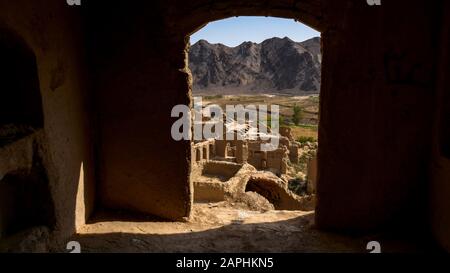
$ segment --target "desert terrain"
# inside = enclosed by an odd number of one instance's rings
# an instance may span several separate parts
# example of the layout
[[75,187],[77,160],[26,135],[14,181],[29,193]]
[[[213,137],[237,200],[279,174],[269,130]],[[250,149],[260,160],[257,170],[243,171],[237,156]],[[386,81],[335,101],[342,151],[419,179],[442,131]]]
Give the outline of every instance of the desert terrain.
[[[268,109],[270,109],[271,105],[278,105],[280,108],[280,126],[287,126],[291,128],[295,140],[301,140],[302,137],[307,138],[312,141],[317,141],[318,137],[319,105],[319,95],[317,94],[292,96],[293,95],[277,94],[259,94],[251,95],[247,94],[239,95],[211,95],[199,93],[195,93],[194,96],[202,97],[203,103],[204,105],[217,104],[224,110],[226,105],[241,105],[245,106],[250,105],[267,105]],[[294,112],[294,106],[300,107],[301,113],[300,123],[296,126],[293,122],[292,119]]]

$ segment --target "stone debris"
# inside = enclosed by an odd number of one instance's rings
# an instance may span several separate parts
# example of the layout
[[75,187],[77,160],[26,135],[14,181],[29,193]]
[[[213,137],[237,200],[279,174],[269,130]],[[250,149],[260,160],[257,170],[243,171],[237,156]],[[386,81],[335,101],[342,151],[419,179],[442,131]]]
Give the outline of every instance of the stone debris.
[[[191,177],[194,187],[194,200],[198,202],[217,202],[222,201],[239,202],[246,205],[252,210],[265,211],[274,209],[295,210],[313,210],[315,205],[316,163],[316,155],[317,144],[309,142],[302,144],[293,140],[291,128],[281,126],[280,134],[273,136],[279,138],[279,148],[272,151],[265,151],[260,148],[265,142],[260,139],[246,139],[245,131],[236,131],[235,134],[243,134],[241,140],[225,140],[225,132],[223,139],[209,139],[193,142],[191,146],[192,162]],[[291,182],[301,184],[301,186],[290,185]],[[230,128],[225,125],[224,132]],[[201,122],[210,122],[207,119]],[[293,193],[292,189],[296,189]]]

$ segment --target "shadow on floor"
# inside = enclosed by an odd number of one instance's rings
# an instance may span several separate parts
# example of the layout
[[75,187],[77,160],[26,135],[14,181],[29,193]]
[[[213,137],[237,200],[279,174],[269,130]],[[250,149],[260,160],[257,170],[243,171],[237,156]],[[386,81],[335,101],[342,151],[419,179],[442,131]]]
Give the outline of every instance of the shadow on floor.
[[[199,231],[195,230],[200,226],[190,223],[130,221],[130,218],[122,219],[115,218],[113,222],[108,222],[108,217],[102,216],[93,221],[88,232],[75,235],[71,240],[75,240],[81,243],[82,252],[206,252],[210,253],[223,252],[310,252],[318,253],[323,252],[369,253],[366,247],[369,241],[380,241],[382,252],[404,252],[411,253],[436,252],[436,248],[430,247],[427,240],[419,240],[417,234],[399,233],[394,234],[346,235],[320,231],[314,228],[314,213],[305,215],[284,221],[247,224],[243,221],[235,221],[230,224]],[[97,232],[95,227],[101,227]],[[105,230],[112,230],[106,233]]]

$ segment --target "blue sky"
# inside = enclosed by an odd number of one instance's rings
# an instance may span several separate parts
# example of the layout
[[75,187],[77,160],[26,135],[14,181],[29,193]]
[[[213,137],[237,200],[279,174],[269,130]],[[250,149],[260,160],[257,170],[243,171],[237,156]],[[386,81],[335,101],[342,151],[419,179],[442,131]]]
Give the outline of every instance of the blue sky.
[[221,43],[230,46],[236,46],[246,41],[250,41],[259,43],[266,39],[276,37],[282,38],[286,36],[295,41],[300,42],[316,36],[320,36],[320,33],[311,28],[292,19],[286,19],[270,17],[254,17],[243,16],[239,17],[235,17],[213,22],[210,23],[192,35],[191,36],[191,45],[202,39],[206,40],[211,43]]

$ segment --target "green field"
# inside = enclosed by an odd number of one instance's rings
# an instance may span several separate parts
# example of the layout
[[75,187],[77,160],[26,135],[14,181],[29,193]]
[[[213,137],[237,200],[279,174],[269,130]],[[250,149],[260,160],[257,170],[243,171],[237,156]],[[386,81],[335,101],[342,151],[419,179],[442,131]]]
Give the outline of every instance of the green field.
[[[309,138],[317,140],[318,130],[319,95],[301,96],[262,95],[215,95],[213,96],[203,96],[202,99],[204,104],[216,104],[222,107],[222,109],[226,109],[225,105],[241,105],[245,106],[252,105],[267,105],[269,110],[271,105],[279,105],[280,109],[280,126],[288,126],[292,128],[293,135],[296,140],[301,139]],[[295,125],[293,122],[294,106],[300,107],[301,111],[301,116],[299,124]]]

